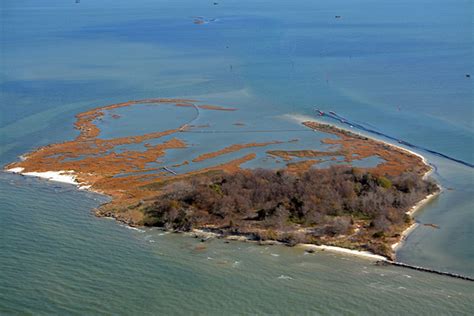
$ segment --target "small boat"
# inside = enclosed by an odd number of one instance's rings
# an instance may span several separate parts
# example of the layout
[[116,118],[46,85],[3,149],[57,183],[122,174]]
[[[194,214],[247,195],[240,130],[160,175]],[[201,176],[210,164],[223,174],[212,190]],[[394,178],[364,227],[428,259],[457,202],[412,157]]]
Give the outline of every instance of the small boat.
[[320,110],[315,110],[318,112],[319,116],[324,116],[325,113],[324,112]]
[[328,112],[333,115],[337,115],[335,112],[331,111]]

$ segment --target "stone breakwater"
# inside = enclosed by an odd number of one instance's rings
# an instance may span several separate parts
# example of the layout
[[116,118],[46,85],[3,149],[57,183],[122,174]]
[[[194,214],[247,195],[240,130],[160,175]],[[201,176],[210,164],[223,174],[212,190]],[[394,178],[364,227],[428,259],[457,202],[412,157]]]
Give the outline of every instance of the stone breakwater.
[[410,269],[420,271],[441,275],[452,277],[469,281],[474,281],[474,278],[472,277],[459,274],[432,269],[414,265],[407,264],[405,263],[387,260],[381,260],[376,262],[376,265],[391,265]]

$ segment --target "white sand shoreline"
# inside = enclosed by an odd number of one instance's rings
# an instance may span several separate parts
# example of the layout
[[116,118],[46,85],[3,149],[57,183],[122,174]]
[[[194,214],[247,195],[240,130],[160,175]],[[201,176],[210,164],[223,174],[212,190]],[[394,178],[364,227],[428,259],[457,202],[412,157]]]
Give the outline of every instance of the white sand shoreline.
[[410,208],[410,210],[405,213],[408,214],[408,215],[413,216],[416,212],[422,208],[430,201],[440,194],[442,190],[442,187],[438,186],[440,191],[431,194],[427,196],[422,200],[416,203],[414,206]]
[[[439,191],[435,193],[430,194],[413,206],[410,210],[406,212],[411,218],[413,218],[415,213],[421,209],[432,200],[439,195],[442,191],[442,187],[438,185],[439,189]],[[392,250],[395,251],[401,247],[409,235],[411,233],[420,225],[416,222],[411,225],[405,230],[401,233],[401,236],[399,241],[391,245]]]
[[327,251],[342,254],[355,256],[368,259],[375,260],[382,260],[386,262],[387,258],[381,255],[378,255],[368,251],[356,250],[340,247],[324,245],[304,244],[297,244],[296,247],[304,248],[306,250],[310,250],[312,249],[322,251]]
[[4,170],[7,172],[39,178],[45,179],[50,181],[71,184],[77,187],[81,190],[89,189],[91,185],[88,185],[78,182],[76,178],[75,171],[73,170],[63,171],[65,170],[57,171],[35,172],[23,172],[24,168],[18,167]]

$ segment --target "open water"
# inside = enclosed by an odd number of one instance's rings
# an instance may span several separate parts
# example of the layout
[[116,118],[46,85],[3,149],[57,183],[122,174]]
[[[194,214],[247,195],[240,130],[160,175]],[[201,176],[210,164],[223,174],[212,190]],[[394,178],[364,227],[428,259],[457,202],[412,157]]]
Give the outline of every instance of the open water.
[[[262,1],[233,0],[201,1],[184,0],[166,1],[106,1],[2,0],[0,44],[0,161],[2,166],[35,147],[69,139],[78,134],[72,127],[76,113],[99,106],[130,100],[155,97],[196,98],[204,103],[238,108],[237,112],[221,113],[222,119],[209,130],[239,130],[233,123],[243,121],[246,129],[301,129],[288,115],[313,115],[314,107],[334,112],[399,138],[474,164],[473,81],[465,75],[473,73],[472,1],[412,0],[391,1],[381,0]],[[368,260],[327,253],[305,254],[303,250],[215,240],[204,244],[193,238],[152,229],[132,230],[108,219],[95,218],[91,210],[105,201],[104,197],[78,190],[74,187],[16,175],[0,173],[0,314],[327,314],[403,314],[424,315],[470,314],[473,310],[474,288],[471,282],[394,267],[376,267]],[[474,173],[471,168],[427,154],[428,161],[438,167],[433,175],[446,190],[417,215],[417,221],[439,225],[439,229],[421,225],[410,236],[397,255],[404,262],[474,276]],[[306,139],[303,131],[254,136],[235,133],[235,144],[245,139],[262,141],[297,138],[314,143],[323,136],[315,134]],[[189,141],[200,145],[199,135],[188,135]],[[127,126],[115,132],[129,133],[134,126]],[[206,111],[197,123],[207,124]],[[189,112],[180,112],[180,119],[187,120]],[[196,16],[207,23],[194,24]],[[146,123],[154,123],[147,111]],[[164,126],[175,126],[162,118]],[[147,132],[148,125],[136,126]],[[132,120],[137,125],[144,120]]]

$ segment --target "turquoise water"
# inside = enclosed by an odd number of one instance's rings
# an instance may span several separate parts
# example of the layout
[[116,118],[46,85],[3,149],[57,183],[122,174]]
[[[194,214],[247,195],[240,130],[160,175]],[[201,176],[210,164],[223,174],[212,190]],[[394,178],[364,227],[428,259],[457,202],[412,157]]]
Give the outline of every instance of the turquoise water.
[[[68,139],[78,134],[72,128],[74,114],[95,107],[123,101],[155,97],[196,98],[205,103],[239,108],[235,113],[203,111],[196,124],[214,123],[209,130],[300,128],[287,114],[312,115],[313,107],[331,110],[400,138],[473,163],[473,84],[464,74],[473,73],[472,1],[325,1],[219,1],[218,6],[206,1],[85,1],[7,1],[1,1],[0,162],[6,164],[34,147]],[[0,314],[193,314],[468,314],[473,308],[474,290],[470,282],[391,267],[376,267],[365,260],[325,253],[305,256],[301,250],[282,247],[262,247],[251,244],[213,241],[200,251],[196,239],[152,230],[134,231],[107,219],[96,219],[91,212],[104,198],[71,187],[3,173],[0,177]],[[426,154],[426,158],[438,168],[433,175],[447,190],[417,215],[419,222],[440,225],[440,230],[422,225],[414,231],[398,254],[400,261],[474,276],[474,227],[473,170]],[[262,141],[299,138],[301,143],[290,144],[296,148],[317,142],[323,135],[302,132],[235,136],[235,143],[255,139]],[[206,145],[199,134],[186,135],[192,149]],[[172,152],[177,161],[190,156],[189,150]],[[211,23],[195,26],[194,16],[203,16]],[[215,134],[215,145],[226,144],[225,139]],[[245,122],[245,127],[233,126],[236,121]]]

